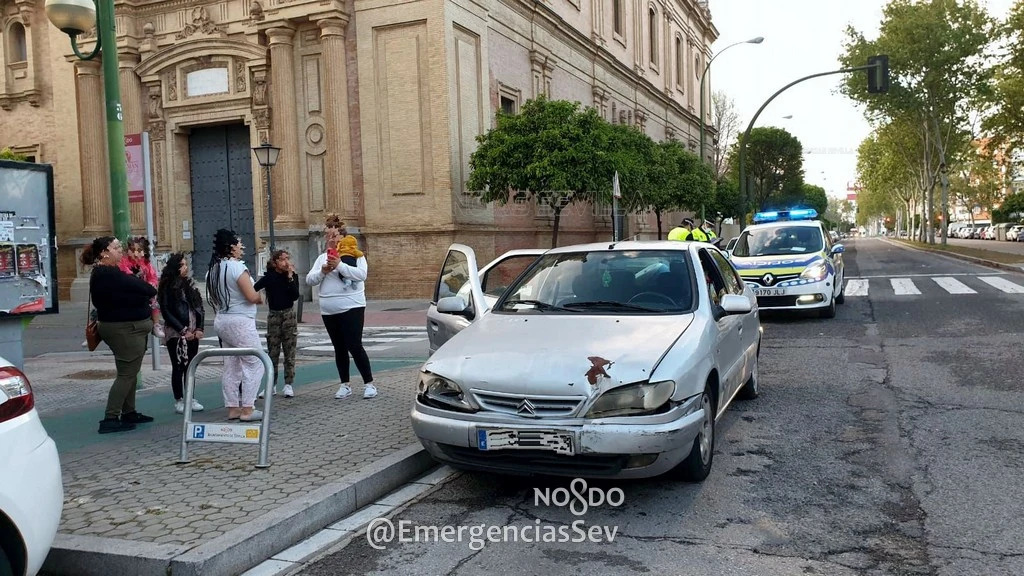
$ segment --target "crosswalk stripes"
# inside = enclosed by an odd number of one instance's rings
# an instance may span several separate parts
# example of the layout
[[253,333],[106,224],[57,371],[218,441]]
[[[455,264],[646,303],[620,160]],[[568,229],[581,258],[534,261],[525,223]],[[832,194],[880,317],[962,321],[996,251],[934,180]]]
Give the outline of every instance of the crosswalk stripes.
[[921,293],[912,280],[908,278],[892,278],[890,282],[894,292],[897,295],[920,295]]
[[992,276],[980,277],[979,279],[1005,293],[1024,293],[1024,287],[1018,285],[1003,278]]
[[[966,274],[935,275],[931,274],[911,274],[904,277],[893,277],[873,276],[847,279],[844,289],[844,295],[850,297],[868,297],[873,280],[884,284],[875,284],[875,288],[882,290],[883,295],[890,288],[892,296],[921,296],[923,287],[933,284],[949,294],[958,295],[979,294],[980,287],[972,287],[954,276],[966,277]],[[1024,294],[1024,286],[995,274],[970,275],[970,282],[979,281],[1001,293],[1012,294]]]

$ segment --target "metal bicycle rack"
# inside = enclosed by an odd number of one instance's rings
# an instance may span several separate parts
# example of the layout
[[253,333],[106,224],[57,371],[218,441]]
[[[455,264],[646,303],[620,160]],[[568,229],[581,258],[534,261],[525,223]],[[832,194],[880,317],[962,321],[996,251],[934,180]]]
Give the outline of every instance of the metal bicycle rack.
[[259,444],[259,454],[256,468],[269,468],[268,461],[271,407],[273,394],[265,394],[262,420],[258,423],[196,422],[192,421],[192,401],[194,396],[195,378],[196,372],[201,361],[207,358],[217,356],[258,356],[265,366],[264,383],[269,382],[273,375],[273,364],[268,354],[262,348],[211,348],[199,351],[187,368],[185,386],[183,431],[178,464],[189,463],[187,451],[189,442],[209,442],[251,444]]

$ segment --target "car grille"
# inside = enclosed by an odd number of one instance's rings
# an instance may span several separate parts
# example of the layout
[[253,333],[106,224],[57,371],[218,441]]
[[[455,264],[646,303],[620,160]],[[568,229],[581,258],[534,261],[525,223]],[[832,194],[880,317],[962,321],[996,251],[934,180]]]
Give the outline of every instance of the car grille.
[[799,278],[800,273],[781,274],[779,275],[772,273],[774,278],[771,285],[764,284],[762,280],[764,275],[763,273],[756,276],[748,275],[741,275],[742,281],[753,283],[765,287],[774,287],[780,283]]
[[576,396],[533,396],[473,391],[479,405],[486,410],[516,415],[543,417],[549,417],[572,416],[585,398]]

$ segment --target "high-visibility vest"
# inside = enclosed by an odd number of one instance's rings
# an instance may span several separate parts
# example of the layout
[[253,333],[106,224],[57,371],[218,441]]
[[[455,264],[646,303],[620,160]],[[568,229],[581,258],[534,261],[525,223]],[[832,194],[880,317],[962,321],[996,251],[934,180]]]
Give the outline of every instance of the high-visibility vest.
[[708,239],[704,232],[699,229],[701,228],[694,228],[691,232],[691,234],[693,241],[703,242],[707,242]]
[[706,232],[709,240],[714,240],[717,236],[713,230],[707,230]]
[[684,227],[677,227],[672,229],[668,235],[668,240],[679,241],[686,241],[690,238],[691,231]]

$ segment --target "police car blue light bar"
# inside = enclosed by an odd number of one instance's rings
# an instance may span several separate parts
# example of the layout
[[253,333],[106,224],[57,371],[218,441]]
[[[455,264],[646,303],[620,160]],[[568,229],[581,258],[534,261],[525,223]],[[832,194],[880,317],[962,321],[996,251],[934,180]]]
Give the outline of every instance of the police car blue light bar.
[[755,214],[753,219],[754,223],[760,223],[780,221],[812,219],[817,218],[818,214],[815,209],[794,209],[786,211],[781,211],[759,212]]

